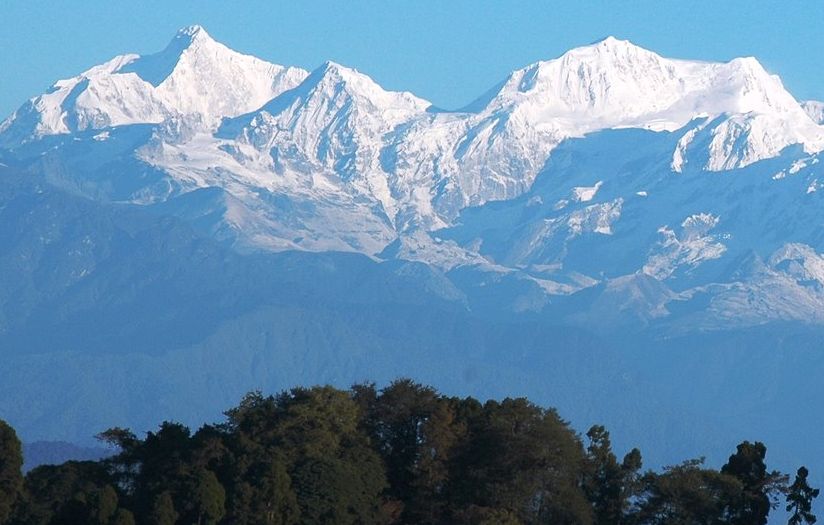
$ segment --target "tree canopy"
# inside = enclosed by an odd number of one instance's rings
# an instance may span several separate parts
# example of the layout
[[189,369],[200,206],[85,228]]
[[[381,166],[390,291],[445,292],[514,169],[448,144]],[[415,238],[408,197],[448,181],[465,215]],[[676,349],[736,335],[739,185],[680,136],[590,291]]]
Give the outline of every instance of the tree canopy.
[[330,387],[297,388],[274,395],[251,392],[217,424],[205,425],[195,432],[176,422],[164,422],[141,438],[128,429],[111,428],[98,437],[116,448],[114,456],[97,462],[73,462],[36,468],[22,477],[20,443],[11,427],[0,421],[0,525],[116,524],[281,525],[339,524],[578,525],[764,525],[780,494],[785,492],[792,525],[815,523],[811,505],[818,492],[807,484],[808,469],[800,468],[793,484],[787,486],[787,477],[766,467],[766,447],[760,442],[743,441],[720,470],[709,468],[698,458],[657,471],[642,471],[642,454],[637,448],[626,452],[619,461],[607,429],[597,424],[581,437],[554,411],[521,398],[486,401],[444,396],[431,387],[401,379],[379,390],[372,384],[359,384],[346,391]]

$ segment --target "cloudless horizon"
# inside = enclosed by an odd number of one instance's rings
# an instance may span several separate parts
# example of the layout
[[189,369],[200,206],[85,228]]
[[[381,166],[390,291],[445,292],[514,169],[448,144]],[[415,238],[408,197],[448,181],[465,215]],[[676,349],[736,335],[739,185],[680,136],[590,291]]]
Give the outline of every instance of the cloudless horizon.
[[296,3],[252,1],[237,5],[215,0],[194,3],[149,1],[137,3],[101,0],[56,3],[42,0],[10,0],[0,4],[0,87],[0,118],[4,118],[26,100],[44,91],[58,79],[71,77],[114,56],[127,53],[149,54],[162,50],[180,27],[199,24],[227,47],[276,63],[312,69],[329,59],[366,73],[387,89],[408,90],[442,108],[455,109],[468,104],[513,71],[538,60],[553,59],[569,49],[613,35],[671,58],[724,61],[740,56],[755,56],[769,71],[780,76],[791,93],[800,100],[824,98],[824,40],[819,33],[824,14],[824,3],[749,1],[712,2],[704,0],[680,3],[645,0],[629,3],[608,2],[422,1],[416,2],[351,0],[345,3],[318,1]]

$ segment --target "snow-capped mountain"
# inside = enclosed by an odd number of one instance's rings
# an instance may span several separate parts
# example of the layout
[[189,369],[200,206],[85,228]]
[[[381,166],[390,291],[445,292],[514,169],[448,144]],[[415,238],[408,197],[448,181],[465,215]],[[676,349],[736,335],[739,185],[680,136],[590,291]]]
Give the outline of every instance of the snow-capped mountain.
[[721,462],[734,444],[753,435],[800,455],[783,457],[781,468],[824,459],[809,439],[821,424],[808,414],[824,401],[820,382],[824,333],[824,144],[820,102],[800,103],[752,57],[717,63],[669,59],[613,37],[516,70],[471,104],[457,111],[440,110],[410,93],[387,91],[363,73],[329,62],[311,72],[268,63],[230,50],[196,26],[182,30],[158,55],[124,55],[67,80],[27,102],[0,125],[0,346],[4,353],[0,376],[0,417],[15,423],[28,438],[81,440],[113,423],[143,431],[164,417],[200,424],[255,387],[274,392],[294,385],[392,379],[404,374],[462,395],[499,396],[522,395],[557,406],[576,421],[607,424],[617,435],[642,436],[651,461],[671,462],[710,449]]
[[210,123],[255,109],[282,92],[295,86],[308,75],[303,69],[279,66],[233,51],[212,39],[201,26],[182,28],[165,49],[157,54],[142,56],[131,54],[119,56],[69,79],[59,81],[47,92],[27,102],[0,126],[1,146],[9,148],[47,136],[136,124],[158,124],[174,117],[198,118]]
[[[512,73],[503,83],[470,105],[465,113],[441,113],[407,126],[392,147],[396,187],[407,196],[406,201],[419,203],[405,224],[449,225],[462,208],[518,196],[529,188],[555,147],[566,139],[605,129],[634,128],[679,132],[681,139],[671,152],[671,163],[676,172],[683,169],[688,157],[702,169],[724,171],[776,156],[787,146],[800,144],[807,153],[824,150],[824,130],[813,122],[775,76],[769,75],[754,58],[736,59],[727,63],[709,63],[667,59],[627,42],[610,37],[594,44],[571,50],[555,60],[539,62]],[[422,193],[421,185],[428,186],[429,199],[414,199]]]
[[[667,59],[625,41],[610,37],[592,45],[572,50],[555,60],[537,63],[513,73],[485,106],[484,112],[507,115],[508,122],[547,135],[545,141],[550,142],[552,137],[578,137],[593,131],[618,128],[640,128],[658,131],[677,131],[698,118],[710,122],[709,160],[703,167],[715,171],[739,167],[777,155],[785,146],[802,143],[810,152],[824,149],[824,136],[819,128],[807,119],[797,101],[783,88],[780,79],[767,73],[755,58],[739,58],[726,63],[707,63]],[[688,131],[678,148],[686,147],[696,136]]]
[[[394,220],[397,203],[391,192],[387,175],[381,164],[383,137],[400,125],[423,114],[431,104],[408,93],[397,93],[385,91],[367,76],[329,61],[316,70],[299,86],[274,99],[255,112],[227,121],[217,136],[230,140],[230,145],[224,145],[235,154],[235,159],[260,171],[277,173],[281,177],[292,177],[296,186],[307,182],[321,191],[327,188],[337,192],[350,192],[376,201],[390,223]],[[306,173],[311,174],[312,181],[307,180]]]
[[[142,206],[186,220],[199,231],[243,251],[354,251],[379,259],[396,258],[419,261],[447,271],[468,266],[488,275],[512,275],[536,288],[541,299],[520,304],[532,310],[596,284],[637,274],[651,277],[674,291],[665,299],[686,304],[713,284],[733,282],[735,262],[750,253],[766,261],[790,242],[820,250],[818,191],[824,181],[818,154],[824,147],[819,104],[799,102],[752,57],[717,63],[668,59],[613,36],[516,71],[462,111],[444,111],[409,93],[387,91],[364,74],[329,61],[310,73],[241,55],[214,41],[200,26],[181,29],[164,51],[150,56],[123,55],[65,81],[25,104],[0,126],[0,145],[20,164],[45,175],[51,184],[89,198]],[[653,318],[668,317],[662,302]]]

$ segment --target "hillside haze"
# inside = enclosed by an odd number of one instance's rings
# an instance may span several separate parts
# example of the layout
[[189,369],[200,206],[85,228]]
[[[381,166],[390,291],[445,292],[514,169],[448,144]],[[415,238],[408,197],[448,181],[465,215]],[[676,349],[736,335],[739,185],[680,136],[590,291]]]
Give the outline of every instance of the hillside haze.
[[118,424],[143,431],[164,417],[195,424],[212,419],[251,389],[271,391],[302,384],[384,381],[407,375],[451,393],[490,397],[522,395],[552,405],[578,424],[604,423],[631,446],[640,445],[653,466],[707,451],[718,462],[741,439],[759,439],[783,452],[773,462],[788,471],[804,461],[824,464],[824,453],[807,437],[821,426],[815,416],[824,399],[816,380],[824,371],[824,214],[822,102],[797,100],[752,56],[716,63],[669,59],[613,36],[517,70],[460,111],[445,111],[410,93],[387,91],[363,73],[329,61],[310,72],[234,52],[196,25],[181,30],[163,51],[148,56],[122,55],[64,81],[25,103],[0,125],[0,343],[5,352],[0,374],[0,418],[9,420],[27,441],[62,440],[87,445],[102,428]]

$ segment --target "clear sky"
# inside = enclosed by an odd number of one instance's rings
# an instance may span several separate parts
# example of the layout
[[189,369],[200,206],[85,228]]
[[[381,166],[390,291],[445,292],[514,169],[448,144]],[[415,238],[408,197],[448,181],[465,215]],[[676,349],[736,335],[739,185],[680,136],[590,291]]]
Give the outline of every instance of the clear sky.
[[0,115],[5,116],[26,99],[47,89],[55,80],[74,75],[117,54],[132,52],[144,54],[161,50],[180,27],[201,23],[214,38],[237,50],[277,63],[312,69],[328,59],[359,69],[389,89],[407,89],[443,108],[453,109],[467,104],[503,78],[510,71],[541,59],[552,59],[566,50],[613,34],[669,57],[724,60],[739,56],[756,56],[769,71],[780,75],[791,92],[799,99],[824,97],[824,1],[744,1],[662,0],[564,1],[400,0],[260,1],[201,0],[181,2],[146,0],[0,0]]

